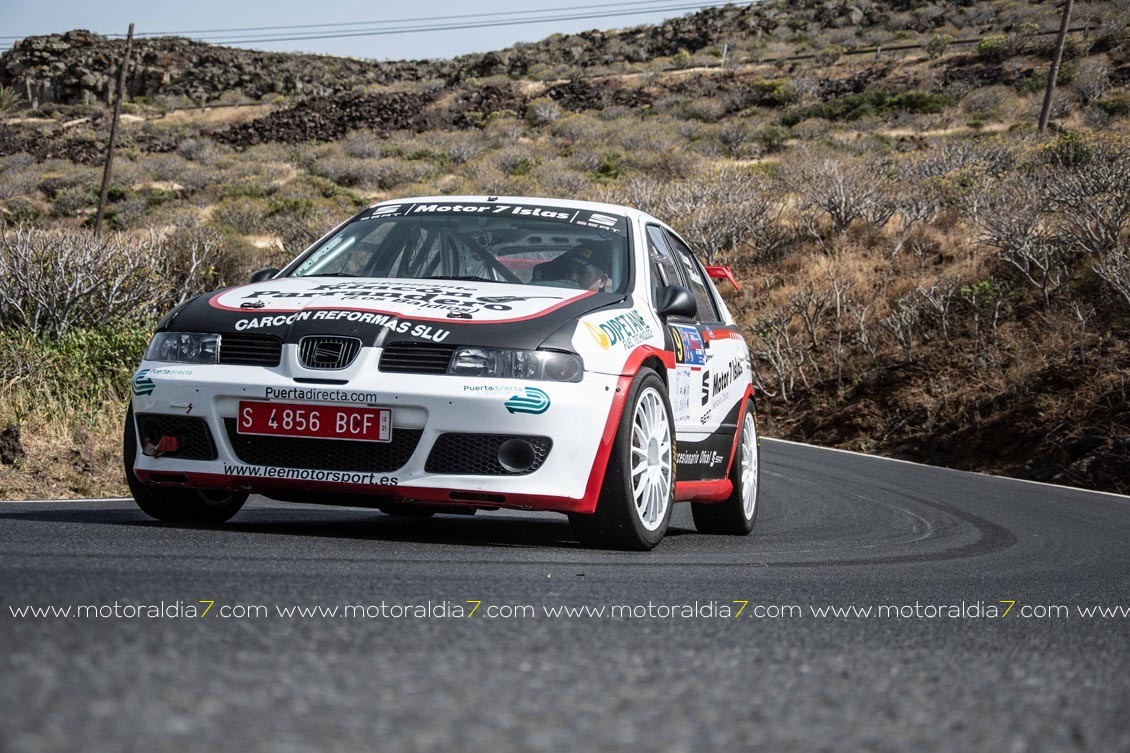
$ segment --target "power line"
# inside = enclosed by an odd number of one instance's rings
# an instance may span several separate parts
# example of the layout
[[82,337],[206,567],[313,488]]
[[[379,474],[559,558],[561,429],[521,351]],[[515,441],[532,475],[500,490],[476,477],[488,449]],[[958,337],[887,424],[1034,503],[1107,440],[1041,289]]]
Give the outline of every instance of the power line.
[[[638,10],[636,11],[612,11],[604,13],[593,13],[551,16],[492,22],[452,24],[448,23],[437,25],[335,33],[272,37],[251,37],[239,39],[224,39],[215,43],[227,45],[290,41],[300,41],[388,35],[515,26],[574,20],[593,19],[648,14],[656,11],[652,10]],[[704,9],[721,5],[716,3],[696,3],[687,5],[671,6],[662,9],[668,12]]]
[[[253,27],[147,32],[142,36],[161,36],[195,34],[212,34],[234,32],[297,30],[309,30],[322,28],[379,26],[398,23],[411,23],[483,18],[515,15],[511,10],[468,14],[362,21]],[[647,5],[656,5],[657,0],[633,0],[635,1],[574,6],[568,9],[574,11],[596,8],[608,8]],[[564,9],[556,8],[528,9],[530,13],[557,12]],[[667,0],[659,5],[671,3],[675,0]],[[660,6],[654,10],[664,10]]]
[[[733,3],[703,2],[688,4],[686,0],[632,0],[634,1],[541,9],[517,13],[503,11],[497,12],[363,21],[213,29],[175,30],[137,33],[134,37],[178,36],[204,34],[199,40],[230,44],[257,41],[293,41],[350,36],[362,36],[377,33],[413,33],[468,28],[485,28],[588,18],[601,18],[700,9],[725,5]],[[243,34],[243,32],[266,31],[286,32],[286,30],[310,30],[310,35],[289,35],[282,37]],[[453,21],[492,18],[502,16],[511,17],[507,20],[470,24],[453,24]],[[595,13],[576,13],[585,9],[607,9],[624,7],[622,11]],[[376,29],[367,28],[401,24],[417,24],[422,22],[426,25]],[[19,40],[31,35],[0,35],[0,40]],[[337,27],[347,27],[338,33],[321,34],[317,29],[331,30]],[[101,35],[110,38],[121,38],[120,32]],[[233,39],[233,32],[239,32],[239,39]],[[429,25],[425,22],[437,22],[439,25]],[[568,15],[542,15],[563,13]]]

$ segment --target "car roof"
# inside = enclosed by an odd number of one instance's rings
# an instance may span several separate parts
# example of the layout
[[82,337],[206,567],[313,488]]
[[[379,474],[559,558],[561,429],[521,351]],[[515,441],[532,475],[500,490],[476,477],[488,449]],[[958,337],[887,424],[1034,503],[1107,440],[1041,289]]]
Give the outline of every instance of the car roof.
[[623,215],[631,219],[651,216],[641,211],[630,207],[607,203],[545,197],[478,195],[445,195],[441,196],[425,196],[390,199],[373,204],[370,209],[383,205],[411,203],[461,203],[519,204],[558,207],[568,209],[579,209]]

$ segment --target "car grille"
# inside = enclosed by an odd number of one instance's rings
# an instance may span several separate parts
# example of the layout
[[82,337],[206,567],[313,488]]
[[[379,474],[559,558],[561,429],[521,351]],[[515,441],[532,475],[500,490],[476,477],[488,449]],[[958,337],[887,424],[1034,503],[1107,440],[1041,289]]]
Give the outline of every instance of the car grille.
[[255,465],[292,468],[365,472],[387,472],[399,469],[408,461],[415,449],[423,432],[419,429],[394,428],[391,442],[384,443],[343,440],[247,435],[238,434],[235,418],[224,418],[226,433],[236,455],[242,462]]
[[324,369],[329,370],[342,369],[351,364],[360,351],[362,343],[359,339],[348,337],[316,336],[309,336],[301,339],[299,345],[299,360],[302,365],[311,369]]
[[[426,472],[477,475],[525,475],[538,469],[544,462],[552,446],[552,441],[549,437],[500,434],[458,433],[445,433],[440,435],[434,444],[425,466]],[[516,472],[505,468],[498,462],[498,450],[503,443],[512,439],[520,439],[529,443],[534,449],[534,462],[528,469]]]
[[219,358],[220,364],[265,366],[270,367],[278,366],[281,360],[282,343],[280,338],[274,336],[247,334],[233,334],[221,334]]
[[456,346],[449,346],[410,342],[406,343],[392,343],[385,347],[382,353],[378,369],[385,372],[432,374],[445,374]]
[[217,453],[213,438],[205,420],[201,418],[176,415],[142,413],[136,415],[138,435],[153,440],[163,436],[176,437],[179,448],[175,451],[161,453],[161,457],[200,460],[216,460]]

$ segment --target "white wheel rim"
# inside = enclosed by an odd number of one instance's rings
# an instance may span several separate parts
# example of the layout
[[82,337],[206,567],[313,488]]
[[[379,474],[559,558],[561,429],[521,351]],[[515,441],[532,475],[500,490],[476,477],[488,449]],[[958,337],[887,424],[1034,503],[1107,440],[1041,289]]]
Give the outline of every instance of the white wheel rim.
[[632,424],[631,451],[631,477],[634,505],[638,518],[645,529],[649,531],[657,530],[664,520],[670,503],[672,480],[672,449],[671,432],[666,409],[662,397],[654,388],[646,388],[637,402]]
[[744,515],[748,521],[753,518],[757,503],[758,475],[758,461],[756,429],[752,415],[747,413],[743,424],[741,442],[742,446],[741,469],[741,489]]

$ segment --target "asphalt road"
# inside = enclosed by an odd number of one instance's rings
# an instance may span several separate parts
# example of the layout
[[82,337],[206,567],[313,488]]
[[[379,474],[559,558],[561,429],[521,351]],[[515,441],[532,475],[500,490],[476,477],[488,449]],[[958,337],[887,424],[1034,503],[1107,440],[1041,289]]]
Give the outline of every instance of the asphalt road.
[[[759,528],[747,538],[699,536],[681,504],[668,537],[653,553],[595,552],[577,546],[563,518],[505,513],[406,522],[369,511],[252,501],[232,523],[217,530],[152,523],[125,501],[0,503],[0,749],[7,751],[509,751],[737,751],[1018,751],[1130,751],[1130,617],[1083,617],[1078,607],[1130,605],[1130,498],[1045,486],[766,441]],[[11,608],[80,605],[157,605],[160,601],[212,608],[206,617],[13,617]],[[277,607],[382,604],[387,616],[284,617]],[[469,617],[395,617],[393,607],[430,601],[480,610]],[[650,616],[551,617],[545,607],[626,605],[647,612]],[[1007,617],[930,615],[929,606],[971,604],[1003,610],[1016,601]],[[908,616],[818,616],[812,609],[895,606]],[[491,619],[487,608],[534,606],[535,614]],[[735,609],[749,601],[740,618],[703,615],[703,603]],[[666,616],[659,605],[692,605],[699,601],[699,616]],[[266,606],[267,615],[227,619],[219,611]],[[1061,605],[1069,611],[1041,618],[1019,614]],[[793,607],[775,619],[753,613]]]

